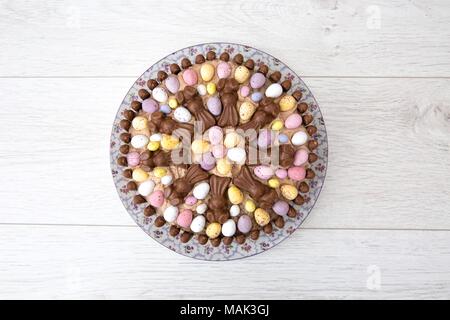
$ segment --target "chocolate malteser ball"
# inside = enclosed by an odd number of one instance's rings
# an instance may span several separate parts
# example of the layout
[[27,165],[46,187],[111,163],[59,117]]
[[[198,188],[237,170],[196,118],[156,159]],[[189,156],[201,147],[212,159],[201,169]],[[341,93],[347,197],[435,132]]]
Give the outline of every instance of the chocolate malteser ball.
[[128,191],[132,191],[137,190],[137,184],[133,181],[131,181],[127,183],[126,188]]
[[133,203],[136,204],[141,204],[146,202],[146,200],[143,196],[139,195],[137,195],[133,197]]
[[146,90],[144,89],[140,89],[138,92],[138,96],[143,100],[144,100],[150,97],[150,93]]
[[124,118],[130,121],[132,121],[134,118],[136,114],[131,110],[125,110],[123,113]]
[[169,68],[171,73],[176,75],[177,74],[181,71],[181,70],[178,64],[174,63],[172,64],[171,64]]
[[209,51],[206,56],[207,60],[211,61],[215,59],[216,57],[216,53],[213,51]]
[[236,241],[238,244],[242,244],[244,243],[246,238],[245,235],[241,234],[241,235],[236,236]]
[[[291,80],[287,79],[288,80],[284,80],[281,84],[282,87],[284,92],[290,91],[288,90],[291,88],[292,84]],[[295,100],[295,97],[294,98]]]
[[178,235],[180,231],[180,230],[177,226],[173,225],[172,225],[169,230],[169,234],[174,237]]
[[159,82],[161,82],[165,80],[168,76],[168,74],[164,71],[161,70],[157,72],[157,78]]
[[255,65],[254,60],[252,59],[250,59],[246,61],[244,65],[246,67],[250,70],[253,70]]
[[303,103],[299,103],[297,106],[297,109],[301,114],[307,111],[308,110],[308,106],[307,104],[302,102]]
[[306,129],[308,133],[311,137],[313,135],[317,132],[317,128],[315,126],[311,125],[312,126],[307,126]]
[[294,199],[294,203],[298,205],[301,205],[305,203],[304,197],[301,195],[296,195],[298,196]]
[[316,154],[312,153],[311,152],[308,156],[308,162],[311,163],[312,163],[318,160],[318,156]]
[[129,130],[131,126],[131,122],[129,120],[125,119],[121,120],[119,124],[121,128],[127,131]]
[[144,210],[144,216],[148,217],[154,215],[156,212],[155,208],[152,206],[151,205],[147,206]]
[[313,170],[309,168],[307,169],[306,170],[306,179],[313,179],[315,176],[315,174]]
[[282,228],[283,228],[285,224],[284,219],[282,216],[278,216],[275,220],[275,222],[274,222],[276,227],[281,229]]
[[309,191],[309,187],[307,183],[305,182],[301,182],[299,187],[299,191],[302,193],[307,193]]
[[121,145],[119,149],[120,153],[124,154],[128,154],[129,153],[129,149],[130,149],[129,145]]
[[141,110],[142,106],[142,103],[139,101],[135,101],[137,100],[133,101],[132,101],[130,105],[131,109],[132,109],[137,112],[137,111]]
[[197,240],[201,245],[205,245],[208,241],[208,237],[207,236],[202,234],[203,235],[199,235],[197,238]]
[[310,114],[305,114],[307,115],[303,115],[303,123],[306,125],[310,124],[313,120],[313,116]]
[[121,141],[125,142],[126,143],[130,143],[131,139],[131,134],[127,133],[122,133],[119,137]]
[[269,80],[274,83],[279,81],[281,78],[281,73],[278,71],[273,72],[269,77]]
[[296,217],[297,215],[297,211],[293,208],[291,207],[289,210],[287,215],[292,218]]
[[292,95],[296,101],[298,101],[302,98],[302,94],[301,90],[297,90],[293,92]]
[[217,237],[219,238],[211,239],[210,240],[211,244],[213,247],[217,247],[219,246],[221,242],[221,238]]
[[259,238],[260,232],[259,230],[253,230],[252,232],[251,230],[250,237],[253,240],[257,240]]
[[235,55],[233,59],[233,60],[236,64],[241,65],[243,63],[244,59],[243,55],[239,53],[240,54]]
[[154,79],[151,79],[147,81],[147,87],[151,90],[152,90],[158,86],[158,82]]
[[205,62],[205,58],[202,54],[198,54],[195,58],[195,63],[197,64],[201,64]]
[[181,61],[181,66],[183,69],[187,69],[188,68],[192,65],[189,59],[187,58],[183,58]]
[[271,223],[268,224],[263,227],[263,231],[267,234],[269,234],[273,232],[273,227]]
[[317,148],[318,146],[318,142],[314,140],[310,140],[312,141],[309,141],[307,145],[309,150],[311,150],[311,151]]
[[190,232],[186,232],[186,230],[182,235],[181,233],[180,240],[182,243],[186,243],[191,239],[192,235]]
[[230,245],[233,241],[233,237],[224,237],[223,239],[223,243],[226,245]]
[[119,157],[117,160],[117,164],[121,166],[127,166],[127,161],[126,157]]
[[162,217],[164,216],[159,216],[155,219],[154,223],[156,227],[162,227],[165,223],[166,222],[164,218]]
[[220,58],[219,59],[223,61],[228,62],[230,58],[229,54],[227,52],[223,52],[220,56]]
[[258,72],[263,73],[261,74],[267,75],[267,74],[269,71],[269,69],[267,65],[263,64],[262,63],[259,67]]
[[124,170],[122,175],[126,178],[130,179],[131,177],[132,179],[132,171],[131,169],[127,169],[125,170]]

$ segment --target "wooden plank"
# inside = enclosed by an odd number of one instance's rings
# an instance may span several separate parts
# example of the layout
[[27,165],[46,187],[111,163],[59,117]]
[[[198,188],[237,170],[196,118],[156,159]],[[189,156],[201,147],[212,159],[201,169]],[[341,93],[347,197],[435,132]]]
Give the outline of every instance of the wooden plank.
[[0,76],[138,76],[149,66],[172,51],[195,44],[220,40],[251,45],[268,52],[285,62],[300,74],[312,76],[393,76],[450,77],[450,28],[450,2],[443,0],[428,1],[424,4],[403,0],[290,1],[284,0],[232,2],[224,0],[208,1],[120,1],[48,1],[38,6],[31,2],[9,0],[0,2],[0,42],[2,46],[0,53]]
[[157,244],[137,228],[119,227],[92,227],[0,226],[0,298],[43,298],[47,299],[74,298],[87,298],[190,299],[230,299],[293,299],[312,298],[417,299],[450,299],[450,250],[448,246],[450,232],[432,231],[353,231],[331,230],[304,230],[296,233],[289,239],[270,251],[247,259],[221,263],[200,261],[181,256]]
[[[304,226],[310,228],[346,228],[449,229],[450,154],[449,149],[450,79],[326,79],[320,78],[307,81],[322,107],[329,135],[329,169],[324,188],[317,204]],[[98,224],[105,225],[133,225],[121,204],[113,185],[109,170],[109,139],[111,125],[117,109],[132,79],[0,79],[0,98],[5,107],[0,109],[0,117],[3,121],[0,131],[0,174],[3,182],[0,186],[2,205],[0,223]]]

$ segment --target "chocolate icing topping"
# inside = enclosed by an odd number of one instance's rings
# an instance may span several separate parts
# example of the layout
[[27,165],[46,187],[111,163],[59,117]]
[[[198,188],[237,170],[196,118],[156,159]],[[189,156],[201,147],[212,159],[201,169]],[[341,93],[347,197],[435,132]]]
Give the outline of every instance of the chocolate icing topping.
[[201,168],[199,164],[194,164],[189,167],[186,172],[184,176],[179,178],[174,181],[172,187],[171,192],[168,198],[172,204],[177,205],[181,203],[184,197],[188,195],[188,193],[192,190],[195,183],[208,179],[209,174]]

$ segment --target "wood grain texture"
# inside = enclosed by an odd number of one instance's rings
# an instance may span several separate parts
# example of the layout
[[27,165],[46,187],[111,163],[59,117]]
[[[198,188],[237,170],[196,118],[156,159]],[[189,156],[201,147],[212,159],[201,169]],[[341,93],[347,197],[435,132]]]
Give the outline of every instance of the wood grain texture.
[[[449,150],[450,80],[440,79],[321,79],[312,78],[307,81],[320,103],[328,129],[330,150],[328,172],[324,188],[316,206],[304,226],[311,228],[344,228],[449,229],[450,154]],[[3,211],[0,215],[0,223],[98,224],[103,225],[128,225],[133,224],[122,206],[114,188],[109,170],[109,138],[111,126],[116,110],[133,79],[0,79],[0,98],[8,108],[0,108],[0,117],[4,122],[0,131],[0,174],[7,183],[0,184]]]
[[278,0],[264,1],[252,0],[244,1],[149,1],[137,0],[132,2],[119,0],[109,1],[47,1],[38,5],[32,2],[5,0],[0,2],[0,42],[2,46],[0,53],[0,76],[135,76],[168,53],[183,47],[199,43],[215,41],[226,41],[247,44],[269,52],[303,75],[318,76],[399,76],[450,77],[450,2],[444,0],[422,1],[394,0],[390,1],[370,0],[358,1],[342,0],[300,1]]
[[449,232],[399,231],[394,233],[387,231],[301,230],[274,249],[248,259],[220,263],[199,261],[181,256],[157,244],[137,228],[121,227],[60,227],[0,226],[0,233],[0,298],[74,298],[126,298],[149,299],[161,298],[184,299],[190,298],[203,299],[290,299],[313,298],[411,299],[450,298],[450,249],[448,245],[450,237]]

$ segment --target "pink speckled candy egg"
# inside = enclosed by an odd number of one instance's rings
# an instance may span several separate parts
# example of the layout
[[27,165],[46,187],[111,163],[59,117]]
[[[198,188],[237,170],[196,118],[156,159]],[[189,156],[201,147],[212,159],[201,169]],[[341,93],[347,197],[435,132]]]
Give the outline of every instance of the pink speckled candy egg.
[[258,138],[257,143],[260,148],[267,148],[271,143],[272,139],[271,135],[271,131],[267,129],[264,129],[260,131]]
[[216,159],[220,159],[224,157],[227,153],[227,150],[225,146],[221,144],[217,144],[219,145],[213,145],[211,149],[213,155]]
[[191,206],[195,205],[197,201],[197,199],[193,196],[189,196],[185,198],[185,204]]
[[140,162],[140,154],[137,152],[131,152],[126,155],[128,165],[134,167],[132,166],[137,166]]
[[272,208],[275,213],[281,216],[285,216],[288,213],[289,209],[289,204],[285,201],[280,200],[280,201],[275,202]]
[[252,226],[252,222],[249,216],[247,215],[243,215],[239,218],[238,223],[238,230],[243,233],[247,233],[251,230]]
[[192,221],[193,217],[192,211],[188,209],[185,209],[181,211],[176,220],[178,225],[183,228],[188,228],[190,225]]
[[294,160],[293,164],[296,166],[300,166],[305,163],[307,162],[308,158],[308,152],[304,149],[300,149],[296,151],[294,158]]
[[275,171],[275,175],[280,179],[285,179],[287,176],[287,170],[283,169],[278,169]]
[[294,129],[299,127],[302,123],[302,118],[298,113],[294,113],[290,115],[289,115],[285,121],[285,127],[288,129]]
[[250,92],[250,88],[247,86],[242,86],[240,90],[240,92],[241,96],[246,97],[248,96]]
[[207,171],[211,170],[215,167],[216,163],[216,160],[211,152],[210,152],[203,154],[201,158],[200,165],[202,168],[203,169]]
[[288,177],[293,180],[296,181],[300,181],[304,179],[306,175],[306,171],[303,167],[295,166],[294,167],[290,167],[288,170]]
[[148,113],[152,113],[159,110],[159,105],[154,99],[150,98],[148,98],[142,102],[142,107],[143,111]]
[[212,96],[214,97],[210,97],[207,101],[207,107],[210,112],[215,116],[219,116],[221,114],[222,110],[222,106],[221,101],[218,96]]
[[169,75],[165,82],[164,82],[166,87],[170,92],[174,94],[175,93],[179,90],[180,84],[177,76],[173,75]]
[[253,74],[250,80],[250,86],[255,89],[261,88],[265,83],[266,79],[266,78],[262,73],[258,72]]
[[165,200],[163,192],[160,190],[156,190],[158,191],[154,191],[149,197],[149,202],[153,207],[158,208],[162,206]]
[[219,63],[217,67],[217,74],[220,79],[229,77],[231,73],[231,69],[230,65],[226,62],[223,61]]
[[262,165],[258,166],[257,165],[254,169],[254,173],[257,177],[261,179],[266,180],[270,178],[274,175],[274,171],[271,167]]
[[214,126],[210,128],[208,132],[209,141],[210,141],[212,145],[217,145],[222,143],[223,139],[223,131],[221,127],[217,126]]
[[197,73],[193,70],[192,69],[188,69],[184,71],[182,76],[184,81],[187,85],[191,86],[196,84],[198,79]]

